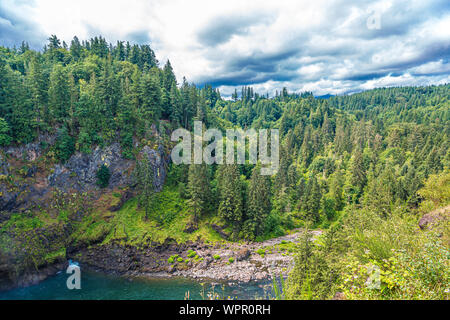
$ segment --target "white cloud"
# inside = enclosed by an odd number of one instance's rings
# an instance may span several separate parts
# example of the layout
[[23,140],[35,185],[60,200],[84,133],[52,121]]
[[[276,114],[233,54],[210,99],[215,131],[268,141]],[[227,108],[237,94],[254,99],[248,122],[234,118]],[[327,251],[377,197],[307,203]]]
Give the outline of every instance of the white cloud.
[[[391,0],[373,1],[330,1],[268,0],[246,1],[237,0],[219,1],[195,0],[191,1],[133,0],[122,1],[92,0],[65,1],[57,0],[36,0],[30,5],[22,1],[3,0],[0,5],[35,27],[43,35],[55,34],[69,44],[74,34],[83,39],[100,34],[110,41],[149,38],[160,62],[170,59],[179,80],[185,75],[189,81],[201,83],[210,82],[219,87],[226,95],[234,91],[234,86],[251,85],[257,90],[271,93],[285,86],[292,91],[309,90],[319,95],[329,93],[335,94],[358,90],[380,85],[424,84],[448,80],[448,71],[450,28],[450,13],[448,4],[445,0],[421,1]],[[379,30],[367,29],[367,20],[373,12],[378,12],[381,18]],[[10,27],[11,21],[0,13],[0,33]],[[26,31],[17,33],[16,37],[26,35]],[[34,43],[32,39],[22,39]]]
[[423,75],[435,74],[450,73],[450,63],[445,63],[442,58],[441,60],[429,62],[421,65],[420,66],[409,69],[408,71],[414,74]]

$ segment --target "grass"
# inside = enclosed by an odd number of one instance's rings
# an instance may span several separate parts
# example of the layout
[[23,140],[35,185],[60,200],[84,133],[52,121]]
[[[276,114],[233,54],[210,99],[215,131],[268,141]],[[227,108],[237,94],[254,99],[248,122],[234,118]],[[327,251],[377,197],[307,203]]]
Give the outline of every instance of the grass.
[[23,261],[16,266],[17,271],[31,267],[37,268],[42,265],[51,264],[59,260],[64,260],[66,255],[65,241],[64,237],[48,243],[44,241],[45,237],[50,237],[63,232],[63,225],[59,216],[55,218],[50,217],[45,211],[38,211],[33,213],[25,212],[12,214],[9,220],[0,225],[0,254],[6,253],[18,257],[22,257]]
[[[204,217],[199,221],[197,230],[190,234],[183,231],[187,224],[192,218],[185,200],[181,199],[176,187],[167,186],[159,193],[155,194],[152,209],[147,220],[145,218],[145,213],[143,209],[138,207],[138,199],[134,198],[126,202],[120,210],[113,213],[104,209],[108,205],[103,205],[91,214],[86,216],[81,223],[75,237],[79,241],[84,241],[91,242],[102,237],[104,244],[114,241],[121,243],[139,246],[153,242],[162,243],[168,239],[172,239],[179,243],[184,243],[188,241],[207,241],[212,243],[222,241],[220,235],[210,227],[211,220],[208,217]],[[109,198],[117,199],[117,195],[113,195]],[[193,252],[191,257],[195,257],[196,253]]]

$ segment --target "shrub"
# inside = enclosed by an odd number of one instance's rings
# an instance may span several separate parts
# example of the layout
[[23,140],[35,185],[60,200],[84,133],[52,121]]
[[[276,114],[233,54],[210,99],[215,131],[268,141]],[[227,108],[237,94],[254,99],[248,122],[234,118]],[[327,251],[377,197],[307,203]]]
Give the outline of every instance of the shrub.
[[109,184],[109,182],[111,175],[109,168],[104,163],[99,169],[97,172],[97,185],[98,185],[102,188],[106,188]]
[[2,118],[0,118],[0,146],[6,146],[10,144],[12,140],[13,139],[9,136],[10,130],[8,123]]
[[262,257],[264,257],[264,256],[266,252],[266,251],[267,250],[260,248],[255,252],[258,254]]
[[59,131],[58,136],[56,143],[56,155],[58,159],[62,162],[64,162],[68,160],[74,152],[75,150],[75,141],[73,137],[69,135],[69,134],[66,128],[65,127]]
[[174,255],[172,255],[172,256],[168,258],[168,262],[169,264],[173,264],[178,257],[178,254]]
[[197,256],[196,252],[192,250],[188,250],[187,256],[188,258],[192,258],[196,256]]
[[217,254],[212,257],[216,260],[219,260],[221,258],[220,255]]
[[230,257],[228,261],[230,262],[228,263],[232,263],[236,260],[232,257]]

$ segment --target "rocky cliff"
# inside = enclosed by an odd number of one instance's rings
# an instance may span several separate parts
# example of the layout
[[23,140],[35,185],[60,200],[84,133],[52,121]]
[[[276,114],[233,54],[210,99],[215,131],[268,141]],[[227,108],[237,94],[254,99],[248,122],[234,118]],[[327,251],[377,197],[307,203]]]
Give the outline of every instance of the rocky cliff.
[[[48,152],[55,139],[50,136],[42,136],[35,142],[19,146],[0,149],[0,290],[16,285],[25,285],[35,283],[55,271],[55,266],[63,266],[66,257],[65,251],[70,245],[70,237],[73,227],[70,221],[63,217],[70,210],[60,206],[61,195],[73,195],[72,199],[85,197],[87,202],[97,200],[103,193],[126,189],[132,192],[134,185],[132,173],[136,162],[123,157],[118,142],[105,147],[96,147],[88,154],[77,152],[64,164],[58,163],[49,159]],[[154,149],[146,145],[138,149],[138,158],[147,157],[152,167],[156,192],[164,186],[169,158],[165,155],[163,146],[159,145]],[[101,189],[97,184],[97,172],[102,165],[107,165],[111,174],[108,187]],[[81,211],[76,213],[81,216],[89,213]]]

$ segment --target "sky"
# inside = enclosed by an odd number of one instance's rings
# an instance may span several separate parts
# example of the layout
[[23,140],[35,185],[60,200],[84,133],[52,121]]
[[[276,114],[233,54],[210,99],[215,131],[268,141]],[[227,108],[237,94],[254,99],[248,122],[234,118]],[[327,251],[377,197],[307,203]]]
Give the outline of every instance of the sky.
[[254,0],[250,1],[240,0],[79,0],[75,1],[55,0],[0,0],[0,45],[12,47],[26,41],[35,49],[41,49],[53,33],[69,44],[74,35],[83,40],[100,34],[113,44],[118,40],[129,40],[133,43],[150,44],[162,65],[169,59],[180,83],[184,75],[191,82],[201,86],[207,83],[219,88],[223,96],[229,96],[235,89],[245,85],[254,87],[256,92],[273,94],[285,87],[291,92],[311,91],[316,95],[353,93],[378,87],[439,84],[450,83],[450,0],[407,1],[397,0],[368,1],[362,0],[307,0]]

